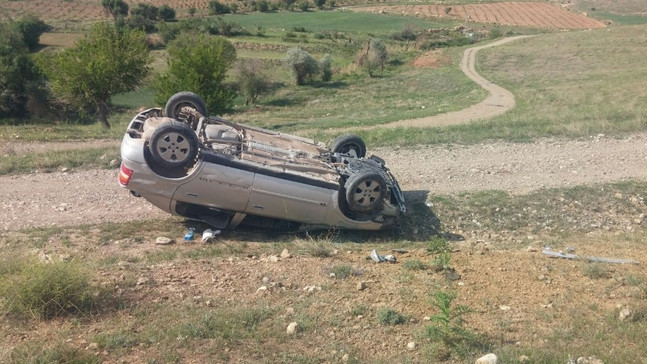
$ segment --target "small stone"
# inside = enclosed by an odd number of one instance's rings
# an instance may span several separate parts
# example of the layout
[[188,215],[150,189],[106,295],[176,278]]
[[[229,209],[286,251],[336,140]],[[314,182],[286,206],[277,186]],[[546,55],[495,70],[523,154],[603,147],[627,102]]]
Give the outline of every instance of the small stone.
[[361,281],[357,283],[357,289],[358,291],[362,291],[366,289],[366,283],[362,281]]
[[63,167],[62,169],[61,167],[61,172],[67,172],[69,169],[67,167]]
[[265,275],[262,279],[262,283],[265,285],[266,285],[270,283],[270,278],[266,276]]
[[530,358],[529,357],[525,355],[522,355],[519,357],[519,361],[522,363],[524,363],[528,362]]
[[292,256],[288,250],[289,249],[283,249],[283,250],[280,255],[281,258],[286,259],[292,258]]
[[269,261],[272,262],[278,262],[280,260],[278,256],[274,255],[272,255],[268,257]]
[[595,356],[590,356],[592,357],[579,357],[576,362],[578,364],[604,364],[604,362],[600,359]]
[[511,309],[511,307],[506,305],[500,305],[499,308],[500,310],[505,311],[510,311]]
[[268,287],[263,285],[264,286],[259,287],[256,292],[264,292],[268,290]]
[[342,362],[346,363],[348,362],[350,358],[348,353],[347,353],[343,355],[342,358]]
[[137,280],[136,285],[143,285],[149,282],[150,280],[149,278],[145,277],[141,277]]
[[430,321],[431,319],[432,318],[428,316],[424,316],[426,317],[423,317],[423,321]]
[[332,272],[329,274],[330,279],[331,278],[335,278],[336,277],[336,273]]
[[297,331],[298,333],[299,328],[298,324],[295,322],[291,322],[287,327],[286,331],[288,335],[291,335],[296,333]]
[[526,249],[527,252],[536,252],[539,250],[536,247],[532,246],[528,246]]
[[292,315],[296,312],[295,311],[293,307],[287,307],[286,310],[286,314],[291,315]]
[[173,244],[174,240],[166,237],[158,237],[155,242],[155,244],[160,245],[168,245]]
[[416,348],[416,343],[414,342],[409,342],[407,345],[407,349],[411,351],[415,350]]
[[620,321],[630,321],[633,317],[633,311],[628,308],[622,308],[624,309],[620,310],[619,315],[618,317]]
[[99,347],[98,343],[94,342],[90,343],[86,348],[86,350],[98,350],[99,348]]
[[497,364],[498,360],[497,356],[495,354],[491,353],[488,354],[476,360],[475,364]]

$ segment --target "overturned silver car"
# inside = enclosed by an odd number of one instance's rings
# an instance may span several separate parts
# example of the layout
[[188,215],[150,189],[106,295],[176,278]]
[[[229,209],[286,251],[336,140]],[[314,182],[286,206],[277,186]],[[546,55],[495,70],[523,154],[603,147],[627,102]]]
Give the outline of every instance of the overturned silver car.
[[395,224],[405,211],[405,203],[401,189],[381,158],[374,156],[366,158],[366,146],[359,136],[346,134],[337,138],[329,147],[306,138],[234,123],[215,116],[208,116],[204,101],[192,92],[180,92],[169,99],[164,109],[152,108],[141,112],[134,117],[128,126],[121,145],[122,162],[119,177],[120,185],[130,190],[133,196],[141,196],[163,210],[191,219],[203,221],[217,228],[234,228],[241,224],[262,227],[292,230],[302,230],[331,227],[346,229],[378,230]]

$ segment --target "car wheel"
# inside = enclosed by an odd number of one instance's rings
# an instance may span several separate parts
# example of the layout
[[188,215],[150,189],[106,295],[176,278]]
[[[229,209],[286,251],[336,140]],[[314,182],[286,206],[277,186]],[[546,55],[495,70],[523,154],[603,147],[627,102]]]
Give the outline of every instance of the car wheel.
[[332,142],[330,146],[330,150],[334,153],[349,154],[354,154],[358,158],[362,158],[366,156],[366,146],[363,140],[359,136],[352,134],[344,134],[339,136]]
[[356,212],[367,213],[379,211],[383,205],[384,199],[386,192],[386,183],[383,176],[380,173],[372,171],[365,171],[354,174],[348,178],[345,184],[346,192],[346,197],[350,210]]
[[165,106],[165,115],[168,117],[179,120],[184,120],[188,118],[182,115],[182,110],[185,106],[191,108],[204,116],[207,116],[207,109],[204,100],[196,94],[188,91],[184,91],[172,95],[168,100]]
[[198,139],[194,131],[187,124],[177,121],[168,121],[158,126],[151,135],[148,147],[153,160],[159,167],[171,169],[184,168],[191,168],[195,162],[199,149]]

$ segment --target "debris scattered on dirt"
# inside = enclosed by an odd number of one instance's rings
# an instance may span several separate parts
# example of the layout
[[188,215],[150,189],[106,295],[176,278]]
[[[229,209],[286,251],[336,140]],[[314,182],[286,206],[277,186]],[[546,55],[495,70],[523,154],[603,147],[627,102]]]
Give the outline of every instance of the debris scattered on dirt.
[[370,258],[374,261],[378,263],[385,262],[396,263],[396,259],[395,256],[391,255],[387,255],[383,256],[379,255],[375,249],[373,250],[372,250],[370,254]]
[[[578,255],[569,253],[551,251],[553,250],[549,247],[547,247],[541,252],[544,254],[553,257],[575,260],[579,259],[583,259],[594,262],[614,263],[619,264],[639,264],[639,262],[635,260],[625,259],[608,258],[600,257],[592,257],[580,258]],[[567,251],[575,251],[571,248],[568,248]]]

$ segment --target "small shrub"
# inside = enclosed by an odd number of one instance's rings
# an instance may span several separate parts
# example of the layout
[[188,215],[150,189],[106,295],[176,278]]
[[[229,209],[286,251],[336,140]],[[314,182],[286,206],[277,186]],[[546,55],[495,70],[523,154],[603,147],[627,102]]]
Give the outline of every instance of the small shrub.
[[16,363],[49,363],[53,364],[74,363],[81,363],[88,364],[101,363],[101,359],[95,355],[63,344],[60,344],[55,346],[46,348],[31,345],[18,347],[13,350],[11,354],[11,362]]
[[335,278],[340,279],[345,279],[351,276],[353,273],[351,266],[347,265],[338,265],[340,266],[335,266],[331,268],[331,273],[335,273]]
[[365,315],[368,310],[368,308],[367,307],[363,305],[358,305],[360,306],[355,306],[350,309],[350,312],[351,316],[361,316]]
[[322,81],[327,82],[329,82],[332,78],[333,74],[332,67],[332,59],[331,55],[328,53],[326,53],[319,62],[319,67],[321,71],[321,75]]
[[166,21],[170,21],[175,20],[176,16],[176,11],[171,7],[167,5],[162,5],[159,9],[159,15],[162,20]]
[[451,305],[456,297],[455,293],[443,291],[438,291],[433,294],[433,300],[432,304],[439,312],[431,316],[431,322],[435,324],[426,328],[426,333],[429,338],[433,340],[440,340],[450,348],[455,347],[473,339],[474,335],[468,330],[463,328],[464,317],[472,312],[472,309],[467,306],[461,305],[455,306]]
[[268,1],[266,0],[258,0],[256,3],[256,11],[261,12],[269,12],[270,10],[270,5]]
[[435,236],[428,242],[426,250],[430,253],[435,254],[437,254],[448,250],[449,248],[448,243],[445,239],[441,238],[443,237]]
[[87,314],[97,307],[101,291],[90,283],[90,276],[80,263],[60,261],[48,264],[31,262],[24,262],[11,274],[5,275],[0,281],[0,296],[4,297],[4,305],[7,310],[22,317],[41,318],[50,318],[68,314]]
[[608,266],[600,263],[595,262],[591,262],[585,264],[582,268],[582,274],[587,277],[594,279],[610,278],[611,276]]
[[231,12],[229,6],[220,2],[216,0],[213,0],[209,2],[209,14],[214,15],[227,14]]
[[306,12],[309,11],[311,5],[309,1],[307,0],[302,0],[298,2],[298,7],[302,12]]
[[423,270],[427,269],[427,267],[422,261],[418,260],[410,260],[403,263],[402,267],[407,270]]
[[306,253],[307,254],[313,257],[324,258],[332,256],[333,252],[331,250],[328,246],[328,244],[320,243],[314,243],[310,245],[309,246]]
[[404,324],[406,321],[406,317],[396,311],[392,309],[387,307],[383,307],[378,311],[377,316],[378,322],[382,325],[391,325],[389,326]]
[[257,59],[243,59],[237,63],[238,79],[239,90],[246,98],[245,104],[247,105],[256,103],[258,96],[268,90],[270,85],[268,78],[263,71],[263,64],[261,60]]
[[451,269],[450,264],[451,256],[450,252],[446,251],[443,251],[436,256],[433,261],[433,265],[435,270],[438,271],[446,271]]

